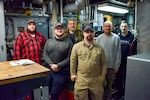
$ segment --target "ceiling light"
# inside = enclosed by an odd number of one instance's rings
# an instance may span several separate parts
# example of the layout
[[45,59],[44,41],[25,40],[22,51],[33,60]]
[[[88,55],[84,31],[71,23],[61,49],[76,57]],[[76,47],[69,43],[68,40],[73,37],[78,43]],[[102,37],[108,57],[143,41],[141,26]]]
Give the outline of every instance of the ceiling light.
[[107,3],[103,3],[105,4],[99,4],[98,6],[98,10],[102,11],[115,13],[124,14],[129,12],[129,10],[127,8],[120,6]]

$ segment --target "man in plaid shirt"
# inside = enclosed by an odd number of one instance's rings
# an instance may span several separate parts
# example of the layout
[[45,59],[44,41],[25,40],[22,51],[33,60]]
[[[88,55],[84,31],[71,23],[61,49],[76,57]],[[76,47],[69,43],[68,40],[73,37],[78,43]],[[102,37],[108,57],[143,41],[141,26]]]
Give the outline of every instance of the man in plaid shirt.
[[27,24],[27,30],[23,32],[20,33],[17,37],[16,42],[15,40],[14,51],[14,60],[23,59],[29,59],[37,63],[41,64],[42,53],[42,49],[43,49],[46,42],[46,38],[40,33],[36,31],[36,24],[34,20],[29,20]]

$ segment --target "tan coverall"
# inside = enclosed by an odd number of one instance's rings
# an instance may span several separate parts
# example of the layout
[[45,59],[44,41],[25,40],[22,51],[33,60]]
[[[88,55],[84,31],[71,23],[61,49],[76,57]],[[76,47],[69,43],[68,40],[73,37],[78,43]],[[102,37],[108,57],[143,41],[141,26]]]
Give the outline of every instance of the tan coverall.
[[76,81],[75,82],[74,91],[75,99],[78,100],[102,100],[103,92],[103,84],[105,80],[106,70],[107,72],[106,61],[106,57],[104,51],[100,45],[94,44],[90,47],[89,48],[85,45],[84,41],[82,41],[74,45],[74,47],[73,47],[70,59],[70,69],[71,75],[77,75]]

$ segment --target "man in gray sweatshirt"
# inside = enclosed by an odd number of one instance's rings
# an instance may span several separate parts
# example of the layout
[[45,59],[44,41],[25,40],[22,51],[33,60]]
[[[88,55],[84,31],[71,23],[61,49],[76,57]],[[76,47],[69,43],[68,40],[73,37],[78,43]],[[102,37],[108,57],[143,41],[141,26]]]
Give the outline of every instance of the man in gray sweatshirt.
[[120,65],[121,59],[121,54],[120,39],[118,35],[114,33],[112,33],[112,23],[109,21],[105,21],[104,24],[103,28],[104,32],[104,33],[98,36],[96,40],[96,42],[102,46],[105,52],[107,60],[107,67],[106,82],[106,86],[104,90],[105,92],[104,96],[104,100],[109,100],[111,99],[112,89],[112,81],[113,83],[115,72],[116,74]]

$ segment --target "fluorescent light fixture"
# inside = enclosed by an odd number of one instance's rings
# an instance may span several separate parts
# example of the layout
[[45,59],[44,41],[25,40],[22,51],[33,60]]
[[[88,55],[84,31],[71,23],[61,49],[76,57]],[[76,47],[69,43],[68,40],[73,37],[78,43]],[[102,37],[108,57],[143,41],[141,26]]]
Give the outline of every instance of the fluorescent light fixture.
[[98,6],[98,10],[99,10],[107,12],[117,13],[122,14],[128,13],[129,11],[127,8],[120,6],[107,3],[103,3],[105,4],[99,4]]

